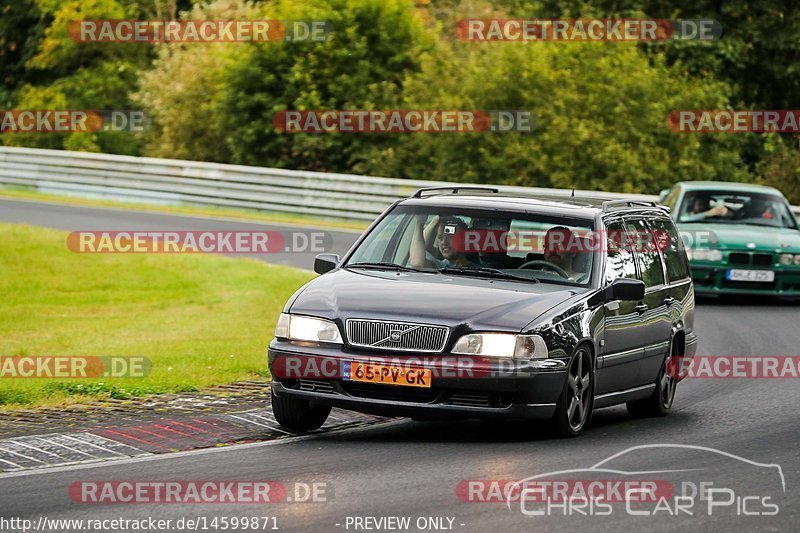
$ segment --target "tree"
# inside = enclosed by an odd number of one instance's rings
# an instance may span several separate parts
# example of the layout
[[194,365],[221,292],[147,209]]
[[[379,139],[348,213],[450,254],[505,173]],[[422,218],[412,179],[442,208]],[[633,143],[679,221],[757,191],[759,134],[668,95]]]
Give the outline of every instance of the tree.
[[[146,134],[145,152],[148,156],[223,162],[232,160],[228,140],[230,133],[226,128],[223,95],[232,69],[248,51],[248,45],[244,43],[164,43],[157,45],[157,56],[152,69],[142,74],[139,90],[134,99],[153,117],[153,129]],[[184,16],[188,19],[233,20],[263,17],[252,3],[241,0],[218,0],[210,4],[196,7]]]
[[355,109],[392,109],[398,105],[407,73],[418,69],[419,53],[432,43],[409,2],[402,0],[340,0],[297,2],[286,0],[278,4],[274,12],[281,20],[325,20],[332,24],[334,32],[325,42],[286,42],[260,43],[250,48],[245,58],[233,67],[225,93],[225,115],[232,161],[236,163],[316,170],[343,171],[351,167],[365,146],[391,146],[392,139],[376,135],[330,134],[281,134],[273,128],[274,113],[284,110]]
[[421,134],[402,136],[390,150],[375,150],[357,167],[360,172],[410,178],[493,183],[630,192],[654,192],[681,179],[744,179],[747,174],[739,158],[740,137],[678,134],[667,128],[666,117],[671,110],[690,108],[717,108],[726,106],[729,89],[725,84],[710,79],[686,77],[679,65],[668,66],[661,56],[646,57],[637,47],[619,43],[578,44],[568,43],[470,43],[466,51],[456,43],[425,58],[420,74],[411,74],[405,84],[405,106],[441,109],[504,109],[532,111],[537,125],[532,133],[501,133]]
[[800,148],[797,137],[793,137],[790,142],[783,142],[775,136],[770,136],[766,146],[766,156],[758,165],[758,183],[774,187],[782,191],[793,205],[800,205]]

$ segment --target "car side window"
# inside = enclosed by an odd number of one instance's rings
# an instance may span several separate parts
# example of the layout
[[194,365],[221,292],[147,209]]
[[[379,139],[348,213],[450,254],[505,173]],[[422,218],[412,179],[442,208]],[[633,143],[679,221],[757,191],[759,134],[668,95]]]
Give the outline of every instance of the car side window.
[[636,278],[637,276],[633,252],[622,222],[612,222],[606,225],[607,233],[607,252],[606,268],[605,272],[606,282],[610,282],[617,278]]
[[634,248],[634,254],[642,276],[642,280],[647,288],[661,285],[665,283],[664,273],[660,255],[657,249],[653,234],[650,229],[642,219],[629,220],[625,225],[631,237],[632,244]]
[[689,267],[687,261],[683,243],[675,227],[670,221],[656,219],[648,222],[648,225],[653,229],[653,233],[657,247],[661,252],[667,267],[667,275],[669,282],[676,282],[689,278]]
[[672,188],[665,198],[662,204],[668,207],[674,212],[676,205],[678,198],[680,194],[680,188],[676,186]]

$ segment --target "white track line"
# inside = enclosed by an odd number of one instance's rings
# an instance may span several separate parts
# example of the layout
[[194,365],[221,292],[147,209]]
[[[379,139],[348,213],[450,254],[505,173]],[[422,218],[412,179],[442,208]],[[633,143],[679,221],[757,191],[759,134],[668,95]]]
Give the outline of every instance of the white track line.
[[144,462],[174,459],[190,456],[220,453],[224,452],[228,453],[237,451],[291,443],[328,437],[338,434],[347,434],[363,432],[379,427],[384,427],[406,423],[406,420],[390,420],[385,422],[375,424],[368,426],[348,429],[335,432],[324,432],[293,437],[288,437],[253,443],[239,444],[227,447],[220,447],[135,457],[117,460],[102,460],[90,463],[60,466],[15,472],[0,473],[0,480],[9,478],[22,477],[88,469],[92,468],[111,467],[122,464],[134,464]]
[[0,446],[0,451],[3,451],[11,454],[17,456],[22,457],[26,459],[46,465],[47,463],[38,459],[7,449]]
[[63,435],[62,438],[69,440],[74,441],[78,443],[86,445],[91,446],[100,450],[124,457],[130,457],[126,455],[111,449],[105,448],[87,441],[82,440],[68,435]]

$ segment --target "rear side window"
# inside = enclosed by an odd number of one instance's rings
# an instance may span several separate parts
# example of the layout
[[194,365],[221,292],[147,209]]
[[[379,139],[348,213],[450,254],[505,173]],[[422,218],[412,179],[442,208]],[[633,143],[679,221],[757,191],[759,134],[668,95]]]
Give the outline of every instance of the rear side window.
[[652,287],[661,285],[665,283],[665,279],[661,259],[654,241],[652,232],[642,219],[626,221],[626,227],[629,233],[634,249],[634,255],[636,258],[643,281],[647,287]]
[[675,282],[683,280],[689,277],[689,269],[683,243],[675,227],[670,221],[658,219],[648,221],[648,225],[652,227],[656,243],[664,258],[667,268],[667,275],[669,282]]
[[605,274],[607,283],[617,278],[631,278],[635,279],[637,277],[633,251],[623,225],[621,222],[612,222],[606,225],[607,231],[607,248],[608,252],[607,257]]

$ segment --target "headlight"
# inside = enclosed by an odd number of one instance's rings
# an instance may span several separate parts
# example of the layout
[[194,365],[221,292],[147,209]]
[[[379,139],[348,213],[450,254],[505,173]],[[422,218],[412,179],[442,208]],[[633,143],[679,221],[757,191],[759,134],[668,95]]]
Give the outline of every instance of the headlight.
[[794,264],[800,266],[800,254],[796,255],[795,254],[794,260]]
[[782,265],[792,265],[794,261],[794,256],[791,254],[781,254],[779,259],[779,263]]
[[719,250],[705,249],[696,249],[692,250],[687,250],[687,255],[690,260],[713,261],[721,261],[723,257],[723,253]]
[[455,344],[452,353],[462,355],[474,355],[492,357],[544,359],[548,357],[548,350],[544,339],[537,335],[523,335],[500,333],[473,333],[462,336]]
[[285,338],[291,340],[300,341],[321,342],[342,344],[342,339],[337,325],[333,322],[325,319],[281,313],[275,328],[275,336],[279,338]]

